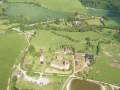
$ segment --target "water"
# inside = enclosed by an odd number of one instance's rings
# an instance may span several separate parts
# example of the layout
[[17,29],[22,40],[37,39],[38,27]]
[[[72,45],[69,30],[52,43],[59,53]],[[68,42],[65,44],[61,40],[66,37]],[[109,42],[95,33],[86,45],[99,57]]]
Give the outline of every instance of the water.
[[93,83],[83,80],[77,79],[73,79],[71,82],[70,86],[70,90],[101,90],[101,86],[97,84]]

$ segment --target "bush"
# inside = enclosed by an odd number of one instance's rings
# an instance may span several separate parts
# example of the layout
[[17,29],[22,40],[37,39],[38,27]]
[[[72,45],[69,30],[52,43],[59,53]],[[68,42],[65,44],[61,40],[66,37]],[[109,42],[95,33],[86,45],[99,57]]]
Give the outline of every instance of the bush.
[[35,49],[33,45],[30,45],[28,49],[30,53],[31,51],[31,53],[34,52]]

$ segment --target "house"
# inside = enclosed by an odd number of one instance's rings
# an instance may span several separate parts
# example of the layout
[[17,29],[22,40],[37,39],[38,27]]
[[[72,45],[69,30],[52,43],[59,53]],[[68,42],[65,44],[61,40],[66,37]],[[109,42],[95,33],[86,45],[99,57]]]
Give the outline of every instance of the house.
[[65,69],[68,70],[69,68],[69,61],[61,62],[56,61],[52,61],[51,64],[52,67],[57,68],[63,70],[61,69]]
[[29,33],[29,35],[33,35],[34,34],[34,30],[31,30]]
[[63,57],[61,56],[57,56],[57,60],[63,60]]
[[75,53],[75,56],[83,56],[84,58],[85,54],[86,53]]
[[0,0],[0,3],[2,3],[2,0]]
[[40,63],[43,64],[44,64],[44,55],[41,55],[40,58]]
[[66,54],[67,53],[63,50],[57,50],[56,53]]
[[15,27],[13,28],[12,29],[12,30],[16,30],[16,31],[20,30],[20,27]]
[[21,71],[14,71],[13,74],[13,76],[16,76],[17,78],[21,78],[22,74]]
[[66,48],[65,51],[67,53],[74,53],[72,49],[70,49]]
[[86,54],[85,56],[85,60],[88,64],[89,63],[94,59],[94,55],[90,54]]
[[75,25],[79,25],[80,24],[79,21],[75,21]]
[[57,50],[56,53],[66,54],[69,53],[73,53],[73,50],[71,49],[66,48],[65,50]]

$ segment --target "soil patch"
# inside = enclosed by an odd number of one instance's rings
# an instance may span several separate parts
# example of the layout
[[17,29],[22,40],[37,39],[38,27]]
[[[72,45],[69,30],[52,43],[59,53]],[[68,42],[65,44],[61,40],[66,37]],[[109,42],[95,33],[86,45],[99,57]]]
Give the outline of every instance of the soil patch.
[[120,64],[116,64],[114,63],[109,65],[113,66],[111,67],[115,67],[120,68]]
[[112,55],[108,52],[103,51],[103,53],[107,56],[111,56],[112,58]]
[[117,55],[120,57],[120,54]]

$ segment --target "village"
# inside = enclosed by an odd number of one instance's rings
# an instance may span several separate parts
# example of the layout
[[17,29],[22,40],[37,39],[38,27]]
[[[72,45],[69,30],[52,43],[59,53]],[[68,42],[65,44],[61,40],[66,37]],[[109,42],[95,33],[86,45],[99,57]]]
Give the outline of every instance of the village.
[[[65,76],[78,75],[75,73],[81,72],[85,67],[89,68],[89,64],[91,64],[94,59],[94,55],[81,52],[74,52],[73,48],[72,48],[65,46],[65,48],[52,50],[53,49],[48,49],[50,50],[46,52],[48,53],[41,51],[43,52],[38,52],[37,50],[37,57],[32,56],[32,54],[28,52],[27,53],[29,54],[25,54],[23,62],[19,64],[13,73],[13,76],[16,76],[18,80],[19,79],[23,76],[24,76],[24,80],[27,81],[34,83],[40,86],[46,85],[46,84],[50,83],[51,80],[46,77],[43,77],[43,75],[50,75]],[[34,35],[35,30],[30,30],[32,31],[26,32],[27,37],[30,38],[31,35]],[[14,28],[11,30],[15,30],[19,31],[21,29],[19,28]],[[31,76],[31,74],[27,74],[28,72],[31,73],[31,72],[35,74]],[[49,53],[51,55],[46,55]],[[28,69],[31,68],[33,69]],[[36,75],[37,73],[37,77]]]

